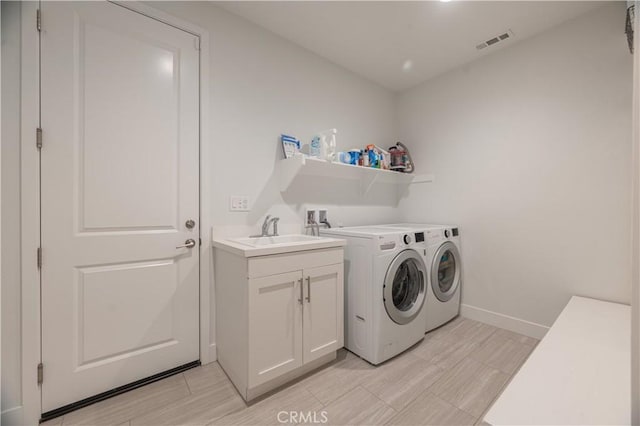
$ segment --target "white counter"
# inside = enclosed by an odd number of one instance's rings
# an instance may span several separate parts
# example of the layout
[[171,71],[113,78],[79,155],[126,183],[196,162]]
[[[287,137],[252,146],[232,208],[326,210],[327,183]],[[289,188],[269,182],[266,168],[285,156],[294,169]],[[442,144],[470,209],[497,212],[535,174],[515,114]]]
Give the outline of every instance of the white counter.
[[[298,252],[302,251],[341,247],[346,245],[346,241],[341,239],[324,237],[316,237],[301,235],[286,235],[277,237],[216,239],[212,241],[212,246],[235,254],[244,257],[253,257]],[[300,238],[300,241],[288,241],[278,242],[278,239],[286,239],[289,237],[296,238]],[[242,243],[242,241],[252,241],[257,243],[266,240],[267,242],[263,244]],[[268,240],[275,240],[269,244]]]
[[630,424],[631,403],[630,390],[630,306],[574,296],[540,343],[483,419],[491,425],[585,425],[592,424],[607,425]]

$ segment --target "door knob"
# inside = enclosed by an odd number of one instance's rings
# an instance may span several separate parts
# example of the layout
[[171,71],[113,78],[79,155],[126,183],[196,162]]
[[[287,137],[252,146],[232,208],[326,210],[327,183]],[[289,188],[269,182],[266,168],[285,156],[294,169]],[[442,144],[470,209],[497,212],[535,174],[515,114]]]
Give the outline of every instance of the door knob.
[[183,248],[193,248],[196,244],[195,240],[193,239],[187,239],[184,245],[176,246],[176,249]]

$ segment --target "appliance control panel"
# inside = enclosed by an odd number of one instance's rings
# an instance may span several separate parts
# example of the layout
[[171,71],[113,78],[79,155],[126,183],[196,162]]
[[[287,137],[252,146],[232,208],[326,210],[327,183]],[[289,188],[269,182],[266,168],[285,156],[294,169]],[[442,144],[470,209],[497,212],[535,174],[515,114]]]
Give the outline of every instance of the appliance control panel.
[[397,236],[380,236],[377,242],[379,251],[383,251],[392,250],[396,248],[398,242],[397,240]]
[[396,247],[396,243],[394,241],[391,241],[387,242],[381,242],[379,246],[379,247],[381,251],[390,250],[394,249]]
[[431,245],[436,244],[446,238],[444,234],[444,230],[441,228],[435,228],[431,229],[427,229],[426,232],[427,245]]
[[410,246],[412,247],[417,246],[423,247],[428,236],[423,232],[416,232],[414,233],[403,233],[381,236],[378,237],[376,244],[378,250],[383,251],[393,250],[399,247]]
[[446,229],[444,230],[444,234],[445,238],[449,238],[458,236],[459,234],[458,228],[452,228],[450,229]]

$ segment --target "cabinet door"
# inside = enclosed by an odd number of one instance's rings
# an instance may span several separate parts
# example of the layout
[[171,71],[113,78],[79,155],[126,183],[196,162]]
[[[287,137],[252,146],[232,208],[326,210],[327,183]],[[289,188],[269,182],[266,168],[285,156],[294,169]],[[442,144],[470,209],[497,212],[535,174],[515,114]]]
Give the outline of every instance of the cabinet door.
[[252,279],[249,280],[249,367],[248,386],[253,387],[259,385],[301,366],[303,361],[302,350],[302,271],[298,271]]
[[343,335],[344,331],[343,322],[344,315],[343,302],[344,298],[343,287],[343,263],[303,270],[304,275],[303,292],[305,297],[304,301],[303,326],[304,331],[303,336],[304,363],[310,362],[343,347],[344,339]]

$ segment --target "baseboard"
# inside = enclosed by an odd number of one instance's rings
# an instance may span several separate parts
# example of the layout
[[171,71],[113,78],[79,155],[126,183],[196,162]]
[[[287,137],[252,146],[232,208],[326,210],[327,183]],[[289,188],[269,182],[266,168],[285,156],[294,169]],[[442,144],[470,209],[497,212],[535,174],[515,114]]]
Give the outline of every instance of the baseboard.
[[209,363],[217,361],[217,354],[216,345],[217,344],[213,343],[209,345]]
[[18,406],[1,412],[0,417],[0,424],[4,426],[23,425],[23,406]]
[[464,317],[498,327],[541,340],[549,329],[549,327],[517,318],[469,305],[462,304],[460,308],[460,315]]

